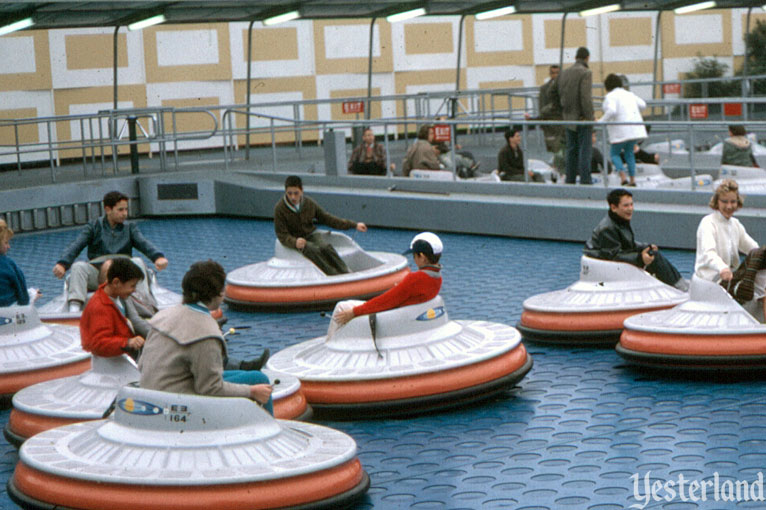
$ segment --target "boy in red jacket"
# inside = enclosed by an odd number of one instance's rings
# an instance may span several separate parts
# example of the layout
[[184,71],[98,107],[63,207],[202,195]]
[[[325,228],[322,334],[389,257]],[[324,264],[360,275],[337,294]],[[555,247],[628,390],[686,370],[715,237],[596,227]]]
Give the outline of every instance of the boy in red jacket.
[[430,232],[424,232],[415,236],[411,241],[410,248],[406,253],[413,253],[413,259],[419,270],[408,274],[401,282],[386,292],[366,302],[350,307],[343,304],[354,304],[359,303],[352,301],[340,302],[333,315],[333,320],[339,325],[343,325],[355,317],[379,312],[405,306],[426,302],[437,296],[441,287],[442,279],[440,271],[441,267],[438,263],[444,247],[439,237]]
[[140,268],[129,259],[120,257],[114,259],[107,272],[107,281],[100,285],[85,307],[79,325],[83,349],[95,355],[106,357],[114,357],[126,353],[135,356],[144,344],[145,338],[135,334],[133,327],[127,318],[120,299],[126,299],[135,291],[136,285],[145,277]]

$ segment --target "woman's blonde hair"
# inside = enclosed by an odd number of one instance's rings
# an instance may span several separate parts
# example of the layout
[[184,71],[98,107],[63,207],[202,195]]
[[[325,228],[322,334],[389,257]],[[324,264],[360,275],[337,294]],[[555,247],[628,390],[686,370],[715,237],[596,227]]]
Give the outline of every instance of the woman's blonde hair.
[[13,237],[14,233],[12,229],[8,227],[4,219],[0,219],[0,242],[8,241]]
[[724,179],[716,189],[709,203],[710,208],[718,211],[718,202],[721,195],[726,193],[733,192],[736,194],[737,198],[738,209],[744,206],[744,202],[743,197],[739,194],[737,181],[731,179]]

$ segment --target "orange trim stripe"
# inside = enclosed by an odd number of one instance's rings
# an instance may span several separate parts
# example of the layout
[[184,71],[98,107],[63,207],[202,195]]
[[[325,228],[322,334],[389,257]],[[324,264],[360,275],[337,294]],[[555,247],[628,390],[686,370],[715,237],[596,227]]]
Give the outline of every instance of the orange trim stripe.
[[67,507],[88,510],[134,510],[138,508],[145,510],[207,510],[221,508],[229,510],[261,510],[299,505],[332,497],[351,490],[363,480],[364,472],[357,458],[336,467],[305,475],[263,482],[236,484],[197,486],[170,486],[130,485],[78,480],[44,473],[18,461],[12,480],[17,489],[26,495],[40,501]]
[[89,420],[54,417],[29,413],[21,411],[17,409],[12,409],[9,420],[9,428],[11,432],[26,439],[36,434],[56,427]]
[[631,316],[643,313],[670,308],[675,305],[654,307],[631,310],[621,310],[605,312],[565,313],[543,312],[524,310],[521,319],[521,325],[533,329],[552,331],[596,331],[622,329],[624,320]]
[[87,358],[73,363],[32,371],[4,374],[0,375],[0,394],[4,395],[13,394],[21,389],[44,381],[76,375],[80,374],[91,368],[91,358]]
[[690,335],[659,333],[629,330],[625,329],[622,334],[620,340],[621,346],[632,351],[641,352],[674,355],[705,356],[766,355],[766,335],[762,334],[744,335]]
[[80,322],[80,317],[75,318],[70,318],[52,319],[48,319],[40,318],[41,322],[46,323],[58,324],[67,326],[71,326],[78,327]]
[[509,374],[521,368],[527,359],[527,353],[523,344],[519,344],[515,349],[494,358],[477,363],[444,371],[406,377],[360,381],[338,382],[301,381],[302,389],[309,403],[334,404],[346,404],[395,400],[445,393],[474,386],[494,380]]
[[281,399],[275,400],[273,401],[274,411],[274,417],[280,419],[293,419],[299,416],[305,412],[307,408],[307,401],[305,396],[300,390]]
[[269,287],[243,286],[227,284],[225,291],[226,298],[240,302],[285,304],[294,303],[308,303],[316,301],[324,301],[337,300],[354,296],[361,296],[384,292],[398,283],[409,273],[409,268],[405,268],[397,272],[369,279],[334,284],[302,286],[298,287]]

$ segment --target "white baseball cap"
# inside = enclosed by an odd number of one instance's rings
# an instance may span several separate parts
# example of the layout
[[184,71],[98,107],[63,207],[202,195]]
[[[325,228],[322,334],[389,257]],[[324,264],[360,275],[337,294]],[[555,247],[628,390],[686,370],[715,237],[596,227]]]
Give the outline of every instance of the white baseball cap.
[[443,246],[442,242],[438,236],[431,232],[423,232],[416,235],[412,240],[410,244],[410,248],[403,254],[414,253],[425,253],[431,255],[440,255],[443,250]]

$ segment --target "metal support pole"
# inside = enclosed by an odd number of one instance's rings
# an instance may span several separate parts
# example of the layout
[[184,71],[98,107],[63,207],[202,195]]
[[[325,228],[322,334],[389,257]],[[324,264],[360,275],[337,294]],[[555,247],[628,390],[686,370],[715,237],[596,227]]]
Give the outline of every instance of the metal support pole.
[[[246,104],[247,102],[246,111],[247,113],[245,117],[246,127],[245,156],[245,160],[249,160],[250,154],[250,116],[251,90],[251,73],[252,51],[252,31],[255,20],[253,20],[249,23],[248,30],[247,71],[246,88]],[[234,141],[234,137],[232,134],[232,141]]]
[[[690,173],[691,179],[691,188],[693,192],[696,188],[696,174],[694,161],[695,143],[694,131],[693,126],[689,123],[688,130],[690,143],[689,152]],[[672,152],[672,149],[669,143],[669,148]]]
[[377,18],[373,17],[370,25],[369,34],[368,66],[367,87],[367,99],[365,107],[365,119],[370,119],[371,111],[370,113],[371,106],[372,84],[373,51],[373,43],[375,22]]
[[[752,7],[749,7],[747,12],[746,21],[746,30],[744,39],[745,43],[745,47],[743,67],[743,73],[741,87],[742,97],[746,98],[750,96],[750,81],[748,77],[748,63],[749,57],[747,45],[747,41],[750,33],[750,24]],[[747,121],[749,116],[748,113],[750,106],[750,102],[745,102],[743,112],[743,120]]]
[[136,127],[137,117],[132,115],[127,117],[129,136],[129,140],[131,141],[130,148],[131,174],[139,174],[139,165],[138,148],[136,142],[137,138]]
[[118,109],[118,38],[119,24],[115,28],[113,35],[113,109]]
[[562,18],[561,36],[560,47],[560,52],[559,69],[563,71],[563,62],[565,39],[565,35],[566,19],[569,12],[565,12]]
[[460,82],[461,60],[462,41],[463,33],[463,27],[466,16],[467,15],[463,14],[460,19],[459,23],[458,36],[457,56],[456,75],[456,87],[455,85],[456,94],[459,94],[460,90]]
[[529,183],[529,174],[528,167],[529,169],[528,156],[528,143],[527,145],[528,126],[525,120],[522,125],[522,153],[523,165],[524,179],[525,183]]
[[652,98],[657,99],[658,63],[659,47],[661,26],[660,24],[662,11],[660,10],[657,14],[656,22],[655,27],[655,45],[654,50],[653,73],[653,85]]

